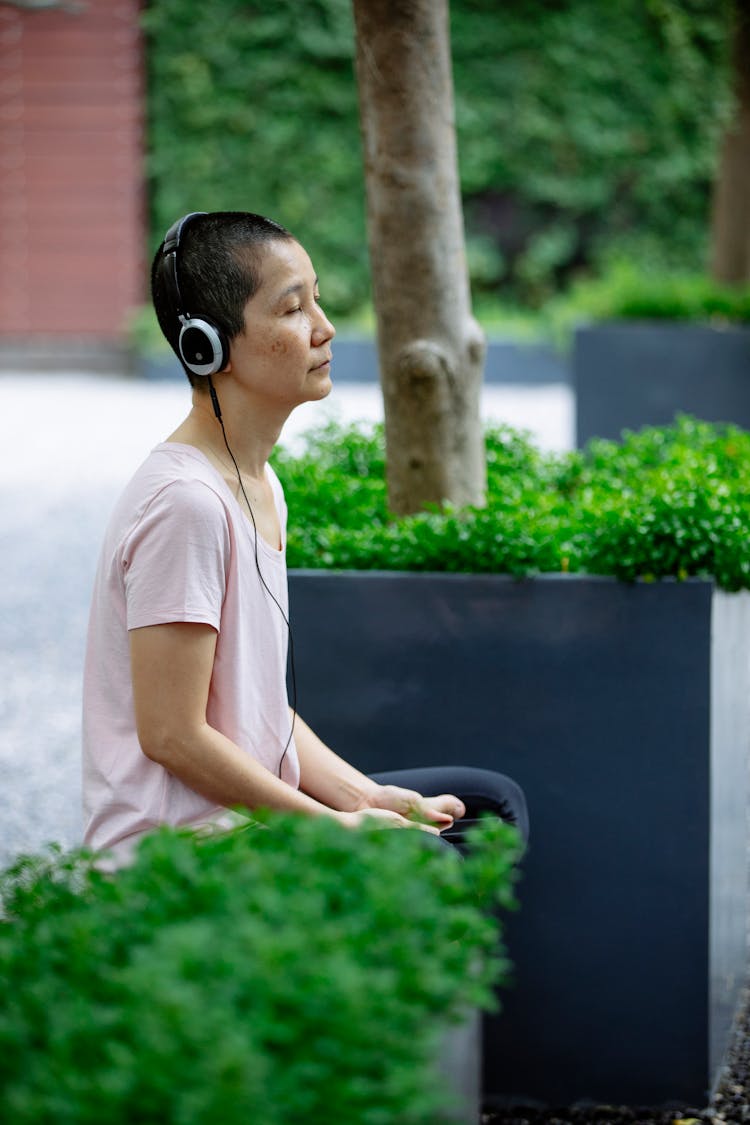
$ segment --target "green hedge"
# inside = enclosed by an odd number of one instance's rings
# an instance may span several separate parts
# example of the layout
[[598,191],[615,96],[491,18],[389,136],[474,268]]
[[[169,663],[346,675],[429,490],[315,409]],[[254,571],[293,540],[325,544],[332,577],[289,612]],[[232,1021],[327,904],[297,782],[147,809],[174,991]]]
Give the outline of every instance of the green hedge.
[[282,452],[275,458],[291,510],[287,561],[291,567],[509,573],[517,576],[560,571],[612,575],[622,579],[712,576],[726,589],[750,588],[750,435],[736,427],[712,425],[684,416],[671,426],[650,428],[626,436],[621,443],[593,440],[584,452],[542,454],[525,434],[503,426],[487,431],[488,497],[485,509],[428,511],[408,518],[390,518],[387,510],[382,431],[329,428],[312,437],[303,453],[294,457]]
[[702,274],[665,273],[641,268],[628,261],[616,262],[597,280],[586,279],[574,284],[567,294],[550,302],[539,319],[551,328],[551,337],[564,347],[568,345],[575,327],[585,322],[620,319],[659,320],[702,322],[718,326],[750,324],[750,287],[732,287],[721,284]]
[[0,1102],[5,1125],[195,1125],[215,1121],[228,1125],[308,1123],[312,1125],[433,1125],[446,1102],[435,1062],[445,1029],[472,1005],[494,1006],[494,988],[507,972],[494,906],[512,907],[517,832],[495,820],[478,826],[467,859],[414,831],[346,830],[330,820],[267,816],[263,825],[203,841],[166,828],[145,839],[133,866],[107,878],[79,857],[25,859],[3,876],[5,922],[0,925]]
[[[540,305],[574,270],[601,266],[615,253],[674,268],[701,269],[705,264],[709,201],[719,137],[731,111],[727,63],[728,0],[620,0],[614,5],[595,0],[508,0],[499,11],[496,0],[451,0],[450,9],[460,167],[471,277],[479,303],[511,297]],[[310,250],[320,276],[324,300],[332,315],[356,316],[370,299],[351,0],[279,0],[271,6],[256,0],[149,0],[143,17],[147,38],[148,174],[153,246],[178,214],[195,209],[250,209],[270,214],[294,230]]]

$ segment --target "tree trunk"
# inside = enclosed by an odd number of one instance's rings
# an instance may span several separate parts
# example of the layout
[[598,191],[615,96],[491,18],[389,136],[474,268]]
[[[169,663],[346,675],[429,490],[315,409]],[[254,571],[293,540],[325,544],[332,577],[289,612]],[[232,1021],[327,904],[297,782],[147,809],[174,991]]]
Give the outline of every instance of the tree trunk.
[[736,110],[727,130],[722,144],[718,175],[714,191],[712,222],[712,252],[711,271],[716,280],[732,284],[750,283],[750,0],[736,0],[733,12],[733,32],[732,53],[733,91],[736,101]]
[[485,453],[480,414],[480,394],[485,348],[484,335],[471,313],[457,162],[447,0],[354,0],[357,45],[356,60],[364,152],[369,240],[385,418],[389,506],[396,514],[416,511],[427,502],[449,501],[459,506],[483,504],[486,481]]

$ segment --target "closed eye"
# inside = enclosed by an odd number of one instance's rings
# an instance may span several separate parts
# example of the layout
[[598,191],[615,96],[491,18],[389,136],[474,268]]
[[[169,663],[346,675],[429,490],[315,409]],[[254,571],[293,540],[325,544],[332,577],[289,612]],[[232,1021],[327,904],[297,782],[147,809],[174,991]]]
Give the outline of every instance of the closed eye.
[[[304,307],[302,304],[298,304],[286,310],[287,315],[293,314],[304,311]],[[320,306],[321,300],[320,294],[313,295],[313,300],[316,305]]]

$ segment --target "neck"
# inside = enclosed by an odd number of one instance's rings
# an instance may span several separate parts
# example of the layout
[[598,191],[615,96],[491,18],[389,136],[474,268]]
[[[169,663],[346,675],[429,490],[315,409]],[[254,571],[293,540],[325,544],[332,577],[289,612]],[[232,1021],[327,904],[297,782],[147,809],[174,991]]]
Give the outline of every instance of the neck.
[[[266,464],[279,437],[285,419],[269,419],[232,401],[232,395],[222,394],[221,389],[217,388],[226,440],[242,474],[258,480],[263,478]],[[169,440],[191,444],[227,464],[228,454],[221,423],[216,416],[209,395],[194,390],[192,410]]]

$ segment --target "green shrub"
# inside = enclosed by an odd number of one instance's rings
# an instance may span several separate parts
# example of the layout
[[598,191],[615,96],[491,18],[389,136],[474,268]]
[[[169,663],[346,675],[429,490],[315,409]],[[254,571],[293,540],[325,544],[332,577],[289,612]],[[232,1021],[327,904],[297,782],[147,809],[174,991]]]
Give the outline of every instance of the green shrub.
[[432,847],[418,831],[346,830],[331,821],[268,815],[249,829],[203,840],[165,828],[144,840],[133,866],[109,877],[97,872],[83,856],[23,859],[2,878],[6,922],[0,925],[0,1100],[6,1125],[194,1125],[215,1120],[227,1125],[345,1122],[349,1125],[426,1125],[447,1101],[436,1080],[436,1048],[448,1025],[471,1005],[493,1006],[493,987],[507,973],[493,905],[511,906],[518,834],[497,820],[479,825],[464,862],[452,850]]
[[645,270],[628,261],[619,261],[611,266],[600,278],[579,281],[564,296],[550,302],[543,314],[555,339],[564,346],[569,345],[573,329],[579,324],[594,321],[625,319],[705,322],[719,326],[750,323],[750,287],[732,287],[720,284],[704,274],[669,273]]
[[508,573],[516,576],[559,571],[612,575],[622,579],[711,576],[730,591],[750,586],[750,435],[734,426],[713,425],[683,416],[672,425],[626,434],[622,442],[592,441],[584,452],[542,454],[526,435],[503,425],[487,431],[488,493],[486,508],[456,511],[446,507],[403,518],[389,517],[383,471],[382,432],[330,427],[313,436],[304,452],[295,457],[281,452],[276,459],[291,509],[288,560],[291,567]]

